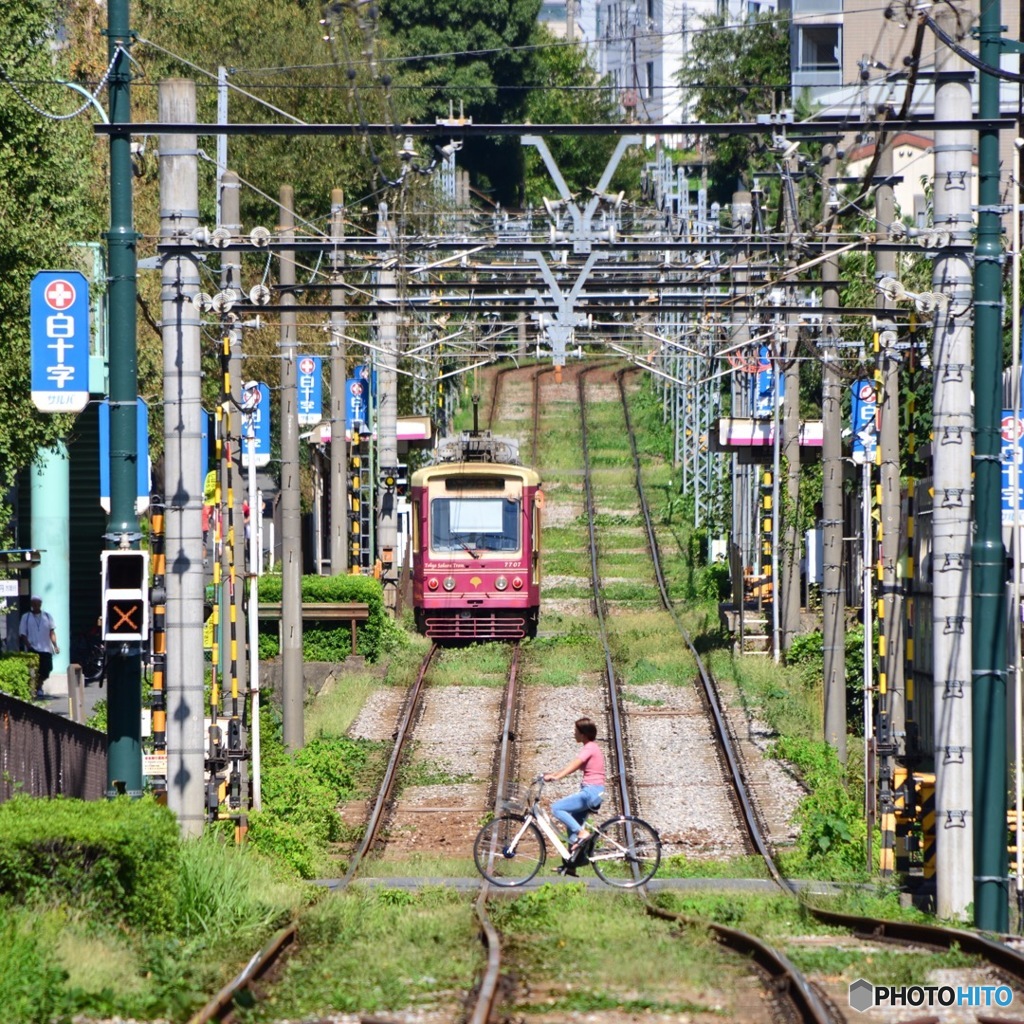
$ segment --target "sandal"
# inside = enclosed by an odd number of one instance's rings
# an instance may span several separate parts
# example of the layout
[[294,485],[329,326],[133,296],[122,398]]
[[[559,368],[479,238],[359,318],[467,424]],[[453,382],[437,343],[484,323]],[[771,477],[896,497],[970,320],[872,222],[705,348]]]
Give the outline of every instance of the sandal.
[[582,831],[578,834],[577,841],[571,845],[571,853],[575,855],[591,838],[591,833]]

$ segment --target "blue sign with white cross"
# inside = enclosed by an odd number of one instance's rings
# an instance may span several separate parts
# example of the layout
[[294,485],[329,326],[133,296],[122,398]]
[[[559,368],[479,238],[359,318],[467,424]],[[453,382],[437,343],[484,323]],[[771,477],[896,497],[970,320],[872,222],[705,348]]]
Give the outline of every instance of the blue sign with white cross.
[[298,395],[298,421],[300,425],[315,425],[322,421],[322,361],[320,357],[308,355],[298,356],[298,375],[297,379]]
[[85,277],[77,271],[55,270],[39,272],[33,277],[30,288],[31,361],[31,399],[36,408],[46,413],[78,413],[89,403],[89,362],[90,328],[89,286]]
[[256,468],[262,468],[269,464],[271,458],[270,441],[270,391],[268,385],[262,382],[251,381],[244,385],[241,396],[242,419],[242,465],[247,468],[251,461]]
[[858,379],[852,384],[851,407],[852,457],[854,462],[861,464],[874,460],[877,443],[876,415],[877,407],[877,395],[874,382],[869,379]]
[[369,421],[367,394],[369,388],[366,380],[357,377],[347,379],[346,400],[346,426],[349,432],[360,429],[357,424],[365,429]]

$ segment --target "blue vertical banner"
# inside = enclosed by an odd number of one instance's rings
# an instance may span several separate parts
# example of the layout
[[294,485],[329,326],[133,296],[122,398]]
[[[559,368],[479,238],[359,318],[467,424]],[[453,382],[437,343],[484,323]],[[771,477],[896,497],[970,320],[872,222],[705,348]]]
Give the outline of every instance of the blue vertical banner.
[[314,425],[320,423],[322,419],[322,360],[319,356],[301,355],[298,359],[297,369],[298,395],[298,421],[300,425]]
[[359,365],[354,368],[354,373],[356,378],[365,382],[367,386],[363,397],[371,409],[376,407],[377,385],[377,371],[366,365]]
[[346,398],[346,427],[349,432],[357,430],[356,423],[365,428],[369,423],[367,397],[368,385],[366,381],[358,377],[347,379]]
[[269,464],[271,458],[270,445],[270,391],[268,385],[262,382],[251,381],[244,384],[241,396],[242,416],[242,465],[248,469],[251,460],[255,468],[262,468]]
[[78,413],[89,403],[89,362],[90,328],[89,287],[84,275],[76,271],[40,271],[33,277],[30,287],[31,397],[36,408],[43,412],[56,413]]
[[[1001,424],[1002,513],[1001,520],[1004,525],[1013,525],[1015,518],[1024,525],[1024,419],[1019,415],[1014,415],[1013,411],[1004,409],[1002,413]],[[1015,502],[1013,491],[1013,466],[1015,462],[1017,466],[1017,493]]]
[[[137,481],[136,510],[137,514],[143,513],[148,507],[150,499],[150,473],[148,411],[148,405],[140,397],[137,401],[137,411],[136,424],[137,429],[136,448],[138,455],[136,477]],[[110,417],[109,402],[104,400],[99,403],[98,416],[99,438],[99,465],[100,505],[109,515],[110,509]]]
[[876,413],[877,409],[877,395],[874,382],[869,379],[858,379],[852,384],[851,412],[852,454],[853,461],[860,464],[874,460],[877,443]]
[[770,349],[762,344],[759,348],[757,371],[753,378],[754,393],[753,398],[753,418],[769,418],[774,414],[775,391],[775,374]]

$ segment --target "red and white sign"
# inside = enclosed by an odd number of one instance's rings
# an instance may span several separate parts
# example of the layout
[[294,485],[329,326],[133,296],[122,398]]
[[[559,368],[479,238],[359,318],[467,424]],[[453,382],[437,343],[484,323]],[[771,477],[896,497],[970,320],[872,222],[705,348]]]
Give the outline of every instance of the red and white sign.
[[316,365],[314,359],[307,356],[299,360],[299,369],[302,374],[307,375],[311,375],[315,371]]
[[74,304],[77,294],[75,286],[68,280],[60,278],[52,281],[47,285],[44,291],[44,300],[50,308],[60,311],[66,310]]

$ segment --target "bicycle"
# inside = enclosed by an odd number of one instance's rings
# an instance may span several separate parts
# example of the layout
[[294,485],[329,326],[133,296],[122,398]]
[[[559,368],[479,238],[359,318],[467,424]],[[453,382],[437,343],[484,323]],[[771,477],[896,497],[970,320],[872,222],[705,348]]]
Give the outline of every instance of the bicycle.
[[501,808],[510,812],[493,819],[480,830],[474,842],[474,862],[481,875],[494,885],[508,887],[526,884],[542,869],[547,857],[546,837],[567,865],[578,866],[589,862],[603,882],[616,887],[631,888],[646,883],[656,872],[661,860],[661,841],[655,829],[637,817],[620,815],[609,819],[599,826],[591,826],[591,834],[574,856],[562,841],[548,813],[539,801],[545,784],[542,775],[532,781],[522,802],[504,801]]

